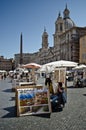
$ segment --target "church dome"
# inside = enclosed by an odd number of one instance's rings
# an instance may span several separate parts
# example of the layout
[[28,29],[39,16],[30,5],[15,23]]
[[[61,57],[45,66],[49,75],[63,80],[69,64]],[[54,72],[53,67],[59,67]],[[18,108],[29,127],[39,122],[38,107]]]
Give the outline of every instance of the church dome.
[[67,7],[67,4],[66,7],[63,13],[64,15],[64,19],[63,17],[64,23],[64,27],[66,30],[71,28],[75,26],[75,24],[72,20],[69,15],[70,13],[70,12]]
[[64,21],[64,27],[65,29],[69,29],[75,26],[75,23],[71,20],[73,19],[67,18],[65,18]]

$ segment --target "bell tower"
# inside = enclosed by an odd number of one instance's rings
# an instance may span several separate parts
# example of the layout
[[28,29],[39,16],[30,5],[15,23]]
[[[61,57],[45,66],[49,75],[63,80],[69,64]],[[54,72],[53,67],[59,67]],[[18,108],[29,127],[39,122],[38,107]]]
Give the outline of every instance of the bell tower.
[[54,46],[58,46],[60,39],[59,40],[59,35],[61,35],[62,34],[64,30],[64,25],[63,27],[64,23],[64,22],[60,12],[59,12],[58,16],[55,22],[55,34],[53,34],[54,40]]
[[47,49],[48,47],[48,32],[47,34],[45,27],[44,30],[42,37],[42,49]]

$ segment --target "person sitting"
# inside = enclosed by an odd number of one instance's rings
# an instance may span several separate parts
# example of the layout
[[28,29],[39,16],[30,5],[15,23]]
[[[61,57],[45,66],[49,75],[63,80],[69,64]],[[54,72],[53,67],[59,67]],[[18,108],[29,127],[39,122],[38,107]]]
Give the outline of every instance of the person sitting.
[[63,107],[64,107],[66,100],[66,98],[64,94],[65,92],[63,87],[62,86],[62,82],[59,82],[58,85],[57,93],[58,97],[59,105],[61,105],[62,103]]
[[53,95],[50,96],[52,109],[62,108],[60,107],[63,106],[64,108],[66,101],[66,95],[63,87],[62,86],[62,82],[58,82],[58,84],[57,93]]

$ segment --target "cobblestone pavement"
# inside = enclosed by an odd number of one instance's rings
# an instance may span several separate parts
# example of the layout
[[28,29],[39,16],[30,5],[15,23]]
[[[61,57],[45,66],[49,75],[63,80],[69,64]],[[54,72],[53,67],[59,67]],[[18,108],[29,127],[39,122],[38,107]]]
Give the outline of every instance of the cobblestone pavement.
[[86,130],[86,88],[68,88],[67,91],[67,102],[65,108],[64,107],[63,111],[57,112],[53,112],[49,115],[43,116],[32,116],[16,117],[15,110],[15,93],[11,91],[12,89],[11,83],[7,82],[9,81],[7,80],[3,81],[0,81],[0,130]]

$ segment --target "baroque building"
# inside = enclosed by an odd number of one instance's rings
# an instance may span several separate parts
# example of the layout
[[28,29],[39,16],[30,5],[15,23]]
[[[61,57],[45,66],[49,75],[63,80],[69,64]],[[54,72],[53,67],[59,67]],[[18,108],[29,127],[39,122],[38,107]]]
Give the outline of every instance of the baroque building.
[[[59,11],[58,16],[55,22],[55,33],[53,35],[53,40],[54,42],[52,47],[49,47],[48,38],[48,34],[45,28],[44,27],[44,31],[42,35],[42,46],[39,50],[38,52],[32,53],[23,53],[22,56],[23,60],[22,58],[23,64],[24,64],[32,62],[35,62],[42,65],[43,64],[54,61],[59,60],[65,60],[77,62],[79,63],[80,61],[80,37],[81,37],[86,34],[86,27],[77,27],[74,22],[71,18],[70,15],[70,11],[67,7],[67,4],[63,12],[63,17],[62,17],[60,12]],[[15,54],[15,61],[16,65],[14,66],[16,66],[21,62],[19,62],[21,58],[21,53],[19,54]]]

